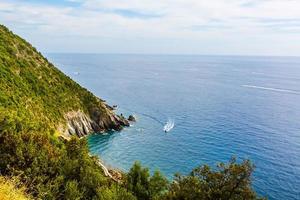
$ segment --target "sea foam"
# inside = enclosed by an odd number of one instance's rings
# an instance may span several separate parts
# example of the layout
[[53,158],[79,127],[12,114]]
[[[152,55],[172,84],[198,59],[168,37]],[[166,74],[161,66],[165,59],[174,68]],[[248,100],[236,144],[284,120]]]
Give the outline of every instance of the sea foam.
[[242,87],[252,88],[256,89],[265,90],[277,92],[283,93],[287,93],[300,95],[300,92],[292,90],[287,89],[283,89],[277,88],[266,87],[251,85],[242,85]]

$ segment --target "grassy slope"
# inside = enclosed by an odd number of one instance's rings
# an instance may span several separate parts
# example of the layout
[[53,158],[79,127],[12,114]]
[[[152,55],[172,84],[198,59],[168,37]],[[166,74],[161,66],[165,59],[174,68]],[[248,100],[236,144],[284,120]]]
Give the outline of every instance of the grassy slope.
[[73,81],[56,68],[33,47],[28,42],[9,31],[6,27],[0,25],[0,120],[8,115],[19,118],[21,121],[26,118],[33,127],[38,127],[44,129],[48,129],[57,130],[59,124],[64,124],[64,114],[70,111],[75,111],[80,110],[86,113],[91,114],[95,108],[104,116],[108,112],[103,102],[96,97],[91,93]]
[[15,186],[19,184],[15,181],[16,180],[5,178],[0,176],[0,200],[29,200],[30,198],[25,194],[24,189],[25,188],[18,188]]

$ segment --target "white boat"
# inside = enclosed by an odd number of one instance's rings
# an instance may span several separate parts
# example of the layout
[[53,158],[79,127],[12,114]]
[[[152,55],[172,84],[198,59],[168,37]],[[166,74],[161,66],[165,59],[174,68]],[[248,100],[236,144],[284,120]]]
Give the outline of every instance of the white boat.
[[175,125],[173,120],[169,119],[167,123],[165,124],[163,128],[164,132],[169,132],[172,128],[173,130],[174,125]]

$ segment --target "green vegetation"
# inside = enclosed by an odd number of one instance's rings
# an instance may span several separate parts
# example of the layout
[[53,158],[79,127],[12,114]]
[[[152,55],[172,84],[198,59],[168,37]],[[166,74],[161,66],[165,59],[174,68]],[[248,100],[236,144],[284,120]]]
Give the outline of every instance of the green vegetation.
[[26,184],[29,193],[36,198],[45,199],[71,199],[83,197],[86,199],[92,199],[97,197],[98,193],[97,191],[103,187],[109,187],[114,184],[111,180],[104,177],[102,170],[96,163],[94,159],[89,156],[86,140],[80,140],[74,137],[65,144],[61,142],[49,134],[45,133],[40,133],[28,130],[17,131],[17,125],[13,123],[7,124],[2,122],[0,130],[0,139],[1,143],[0,150],[0,173],[7,176],[18,176],[22,182]]
[[[11,32],[5,26],[0,26],[0,175],[10,178],[4,180],[13,180],[13,177],[18,177],[18,183],[0,180],[0,200],[4,195],[4,199],[24,199],[28,198],[25,193],[35,199],[98,200],[177,200],[208,199],[233,200],[244,199],[253,200],[258,198],[251,187],[251,175],[254,167],[248,160],[238,164],[234,159],[228,164],[220,164],[216,170],[212,170],[207,166],[197,168],[188,176],[176,175],[174,181],[169,182],[158,170],[151,175],[148,168],[142,167],[138,162],[134,164],[129,173],[125,175],[122,183],[117,183],[105,176],[95,157],[90,157],[86,140],[73,137],[68,141],[59,140],[59,126],[65,122],[64,116],[67,112],[80,110],[92,116],[94,112],[103,117],[107,117],[107,109],[103,102],[59,71],[28,43]],[[27,187],[18,187],[22,184]]]
[[98,198],[100,190],[112,188],[112,192],[117,192],[115,184],[103,175],[102,169],[96,164],[95,159],[89,156],[86,141],[73,138],[67,142],[62,141],[57,137],[60,126],[66,124],[64,116],[66,112],[79,110],[91,116],[99,115],[103,118],[108,117],[108,110],[102,101],[63,74],[43,57],[37,50],[24,40],[11,32],[5,26],[0,26],[0,162],[0,174],[11,177],[16,175],[27,187],[27,192],[37,199],[77,199],[89,199]]
[[17,179],[13,178],[10,179],[3,177],[0,176],[0,200],[30,200],[31,198],[24,192],[25,188],[24,187],[20,187],[18,182]]
[[126,188],[136,196],[138,200],[155,200],[159,199],[166,200],[237,200],[253,200],[264,199],[258,197],[251,187],[251,176],[254,167],[248,159],[239,164],[233,159],[227,164],[221,163],[218,165],[216,170],[212,170],[209,166],[205,165],[194,169],[189,176],[183,176],[179,174],[175,174],[175,178],[170,184],[157,170],[151,178],[148,169],[143,167],[137,162],[134,164],[127,176]]
[[178,200],[183,199],[188,200],[199,199],[197,200],[217,199],[221,200],[240,199],[254,200],[257,199],[264,199],[262,198],[258,198],[256,194],[251,187],[251,175],[253,171],[253,166],[249,160],[244,160],[241,164],[237,164],[234,158],[227,164],[221,163],[217,166],[217,170],[212,170],[209,166],[205,165],[194,169],[189,176],[182,176],[179,174],[176,175],[174,181],[171,185],[169,191],[164,199],[174,200]]
[[107,118],[107,110],[103,102],[91,93],[69,78],[56,68],[33,47],[24,40],[11,32],[5,27],[0,25],[0,102],[0,112],[2,110],[11,113],[10,118],[14,118],[21,121],[25,119],[35,124],[30,128],[42,131],[47,130],[51,130],[54,134],[59,127],[66,124],[64,116],[67,112],[80,110],[94,117],[95,112]]
[[155,171],[153,176],[151,178],[150,176],[149,169],[147,168],[143,168],[139,162],[136,162],[130,170],[127,176],[127,179],[126,186],[128,190],[133,192],[138,199],[148,200],[153,199],[160,199],[165,192],[167,191],[168,183],[167,179],[162,175],[161,175],[159,171]]

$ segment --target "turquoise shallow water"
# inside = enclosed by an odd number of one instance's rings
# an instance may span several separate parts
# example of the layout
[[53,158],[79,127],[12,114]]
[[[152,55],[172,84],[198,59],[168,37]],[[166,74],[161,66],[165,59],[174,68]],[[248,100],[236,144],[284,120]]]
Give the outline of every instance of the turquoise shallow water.
[[[176,172],[187,173],[196,166],[206,163],[213,165],[220,161],[228,161],[233,154],[240,159],[247,158],[251,159],[257,167],[254,176],[254,187],[259,194],[265,195],[272,199],[285,200],[300,199],[300,58],[284,57],[239,57],[205,56],[170,56],[136,55],[58,54],[47,55],[59,68],[78,82],[111,104],[119,105],[118,112],[126,115],[133,114],[137,117],[137,123],[121,132],[102,135],[93,135],[89,137],[89,145],[92,153],[100,156],[107,164],[127,171],[135,160],[139,160],[153,170],[157,168],[170,178]],[[163,126],[170,118],[175,124],[174,128],[168,133],[163,132]]]

